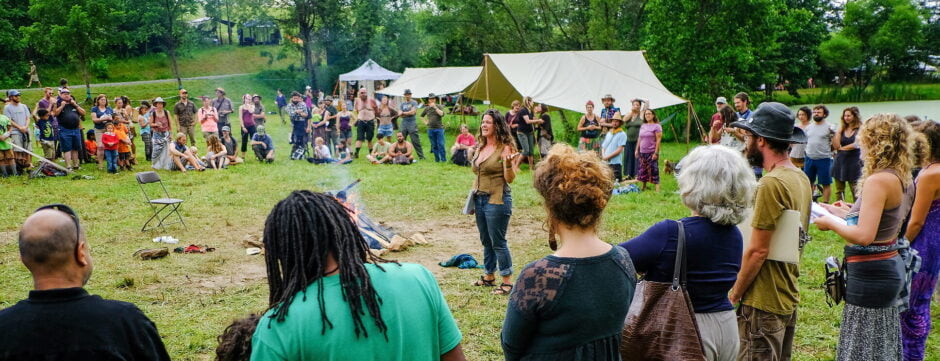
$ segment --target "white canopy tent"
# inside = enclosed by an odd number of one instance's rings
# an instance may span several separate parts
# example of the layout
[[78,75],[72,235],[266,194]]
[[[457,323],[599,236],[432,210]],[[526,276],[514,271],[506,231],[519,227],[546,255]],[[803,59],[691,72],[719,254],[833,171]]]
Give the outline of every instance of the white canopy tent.
[[374,93],[374,81],[389,80],[394,80],[399,78],[402,74],[391,71],[386,69],[371,59],[369,59],[356,69],[350,72],[339,75],[339,82],[364,82],[364,86],[368,89],[370,96]]
[[535,102],[583,113],[586,101],[591,100],[600,108],[601,98],[610,93],[621,108],[628,108],[630,100],[636,98],[649,99],[651,108],[655,109],[688,102],[671,93],[656,77],[641,51],[561,51],[557,52],[502,54],[485,54],[483,70],[476,81],[465,90],[464,95],[470,98],[489,101],[495,105],[509,106],[513,100],[520,100],[525,96],[530,96]]
[[406,89],[411,90],[416,97],[425,97],[430,94],[441,95],[459,93],[475,82],[480,75],[483,67],[477,66],[475,67],[448,67],[426,68],[406,68],[403,74],[389,86],[376,92],[392,96],[403,96]]

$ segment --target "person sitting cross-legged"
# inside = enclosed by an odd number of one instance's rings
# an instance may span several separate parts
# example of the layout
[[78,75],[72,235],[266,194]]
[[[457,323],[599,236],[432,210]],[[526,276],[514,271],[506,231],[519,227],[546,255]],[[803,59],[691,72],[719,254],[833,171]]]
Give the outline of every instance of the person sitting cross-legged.
[[[109,300],[88,293],[84,288],[92,274],[93,265],[88,241],[75,212],[65,205],[57,204],[42,207],[26,219],[21,228],[18,240],[20,259],[32,275],[33,289],[27,298],[0,312],[0,330],[4,330],[0,343],[0,360],[171,360],[155,325],[141,310],[131,303]],[[7,284],[8,290],[13,284]]]
[[413,147],[411,143],[405,140],[404,135],[400,132],[396,133],[397,142],[392,145],[387,155],[390,157],[393,164],[405,165],[412,164],[414,160],[413,153]]
[[331,195],[303,190],[293,192],[274,206],[266,221],[263,234],[269,296],[269,308],[261,318],[252,337],[251,361],[281,360],[436,361],[465,360],[460,343],[462,336],[434,276],[421,265],[388,261],[370,253],[368,244],[349,215],[347,208]]
[[332,157],[329,147],[325,143],[325,139],[318,137],[314,140],[315,144],[313,151],[313,157],[308,158],[307,160],[312,163],[317,164],[323,164],[334,163],[335,161]]
[[273,142],[270,136],[266,134],[265,127],[263,126],[257,126],[255,135],[251,139],[250,144],[258,160],[262,162],[271,163],[274,161],[274,147]]
[[392,158],[388,156],[391,144],[385,141],[384,137],[379,137],[376,144],[374,145],[371,153],[366,158],[373,164],[387,164],[391,162]]
[[205,168],[198,159],[196,155],[197,149],[193,146],[186,146],[187,136],[181,132],[176,135],[175,140],[168,149],[168,151],[177,170],[184,172],[186,172],[188,167],[200,171],[206,170]]

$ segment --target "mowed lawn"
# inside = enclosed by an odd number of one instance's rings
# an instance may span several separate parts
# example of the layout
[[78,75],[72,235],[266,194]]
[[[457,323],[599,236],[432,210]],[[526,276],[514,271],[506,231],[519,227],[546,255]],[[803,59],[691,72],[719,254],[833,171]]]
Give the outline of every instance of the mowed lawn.
[[[165,231],[141,232],[140,227],[151,213],[131,172],[109,175],[85,164],[81,173],[93,176],[91,180],[73,180],[67,177],[28,180],[24,177],[0,180],[0,199],[4,200],[0,229],[0,305],[3,309],[26,297],[32,285],[29,274],[17,258],[16,233],[23,220],[39,205],[61,201],[74,207],[81,216],[92,248],[95,270],[87,289],[96,295],[135,303],[156,323],[174,360],[211,360],[220,333],[233,319],[265,310],[268,295],[262,256],[247,256],[241,243],[246,237],[259,236],[270,208],[294,189],[335,190],[360,177],[363,181],[355,188],[367,214],[405,236],[422,232],[431,242],[386,257],[402,261],[422,263],[436,274],[464,337],[463,344],[469,360],[498,360],[503,358],[498,340],[507,300],[470,285],[480,272],[441,268],[435,264],[458,253],[471,253],[482,261],[478,237],[472,217],[459,214],[474,175],[467,168],[427,161],[408,166],[372,166],[360,160],[346,166],[310,164],[287,159],[289,128],[275,116],[269,117],[269,133],[274,138],[278,155],[275,164],[261,164],[253,159],[227,170],[183,173],[160,171],[171,195],[187,200],[181,210],[189,227],[172,226]],[[841,255],[842,241],[832,234],[812,230],[814,238],[804,252],[800,279],[802,295],[796,341],[796,360],[826,360],[834,358],[842,306],[831,308],[824,302],[822,260],[828,255]],[[663,191],[614,196],[601,226],[602,237],[613,244],[628,240],[662,219],[683,217],[689,214],[678,198],[674,177],[663,174]],[[540,199],[532,187],[531,171],[525,168],[513,185],[514,208],[508,236],[516,270],[550,252],[543,227],[545,216]],[[161,260],[140,261],[131,256],[138,249],[163,246],[150,240],[164,234],[181,239],[181,245],[194,244],[214,246],[218,251],[206,254],[173,254]],[[227,88],[233,100],[246,91],[264,93],[266,105],[272,106],[273,90],[246,77],[187,83],[191,95],[207,94],[218,85]],[[174,94],[173,88],[149,86],[94,91],[130,95],[134,100]],[[688,150],[684,144],[665,144],[665,159],[678,160]],[[927,353],[933,359],[940,359],[940,339],[933,331]],[[451,116],[447,121],[452,131],[462,119]],[[447,134],[448,146],[454,141],[454,132]],[[135,171],[150,170],[145,161]],[[424,136],[425,153],[429,153],[429,144]],[[36,103],[31,92],[27,104]],[[474,126],[479,120],[467,117]],[[144,151],[138,140],[138,152]]]

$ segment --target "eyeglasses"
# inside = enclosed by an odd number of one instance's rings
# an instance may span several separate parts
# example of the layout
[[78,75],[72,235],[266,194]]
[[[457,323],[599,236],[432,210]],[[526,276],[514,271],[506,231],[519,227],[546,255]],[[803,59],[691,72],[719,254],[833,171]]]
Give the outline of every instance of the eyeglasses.
[[61,204],[56,203],[42,206],[36,209],[34,213],[44,210],[49,209],[57,210],[64,213],[68,215],[72,218],[74,225],[76,229],[76,243],[81,240],[80,233],[81,235],[80,223],[79,218],[76,212],[67,205]]

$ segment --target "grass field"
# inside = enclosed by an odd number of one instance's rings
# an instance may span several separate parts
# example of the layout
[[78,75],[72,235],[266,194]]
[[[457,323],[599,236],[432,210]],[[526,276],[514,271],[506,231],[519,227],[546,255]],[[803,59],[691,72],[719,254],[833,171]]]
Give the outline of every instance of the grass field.
[[[221,46],[210,46],[206,45],[182,54],[178,59],[181,76],[186,77],[246,73],[253,73],[271,68],[284,68],[298,59],[289,58],[276,60],[269,66],[269,58],[259,55],[263,50],[275,54],[280,50],[280,46],[253,46],[245,47],[229,45]],[[165,53],[155,53],[132,58],[111,60],[108,65],[109,70],[107,78],[97,78],[92,73],[92,83],[119,82],[174,78],[170,59]],[[44,86],[57,86],[60,78],[68,78],[71,84],[82,84],[82,74],[74,64],[66,66],[45,68],[41,66],[37,69]],[[25,78],[23,84],[4,84],[4,87],[21,87],[26,85]]]
[[[246,256],[241,241],[248,235],[260,235],[267,212],[279,200],[295,189],[334,190],[359,177],[364,181],[356,188],[368,215],[406,236],[422,232],[431,242],[388,257],[423,264],[436,274],[464,337],[463,344],[469,360],[500,360],[502,355],[498,340],[507,299],[468,285],[479,275],[475,271],[444,269],[435,264],[461,252],[483,259],[473,218],[459,214],[474,175],[466,168],[424,161],[410,166],[372,166],[359,161],[347,166],[318,166],[286,159],[288,128],[274,116],[269,121],[269,132],[275,141],[279,159],[272,165],[253,161],[221,171],[179,173],[160,171],[171,195],[187,200],[182,211],[189,228],[175,226],[164,232],[139,232],[150,212],[130,171],[113,176],[96,170],[95,165],[85,165],[82,172],[96,179],[76,181],[66,177],[29,180],[24,177],[0,179],[0,198],[6,202],[0,226],[0,308],[6,308],[26,296],[31,287],[30,275],[18,260],[16,233],[23,220],[38,206],[58,201],[72,205],[82,218],[92,250],[95,271],[87,288],[94,294],[135,303],[155,321],[174,360],[211,360],[217,337],[232,319],[265,310],[268,295],[262,256]],[[823,281],[822,260],[828,255],[841,255],[842,242],[837,236],[812,230],[814,238],[804,252],[800,282],[802,297],[796,340],[796,360],[826,360],[834,358],[842,307],[828,308],[821,285]],[[626,241],[662,219],[684,217],[689,213],[679,202],[674,178],[664,175],[663,191],[616,196],[608,207],[601,229],[602,238],[612,243]],[[528,263],[550,253],[543,228],[545,215],[531,182],[531,172],[525,169],[513,185],[514,207],[509,236],[516,271]],[[158,235],[172,235],[185,244],[206,244],[219,249],[209,254],[173,254],[161,260],[139,261],[130,256],[135,250],[156,246],[149,240]],[[246,92],[266,94],[265,104],[273,106],[273,89],[249,76],[211,81],[195,81],[185,85],[193,95],[207,94],[218,85],[226,88],[233,99]],[[173,85],[152,85],[99,90],[110,95],[125,94],[136,100],[175,94]],[[687,145],[665,144],[664,159],[678,160],[686,153]],[[928,344],[928,357],[940,361],[940,336],[934,331]],[[461,120],[450,116],[447,122],[451,128]],[[34,94],[28,92],[27,104],[35,104]],[[150,170],[144,163],[135,170]]]

